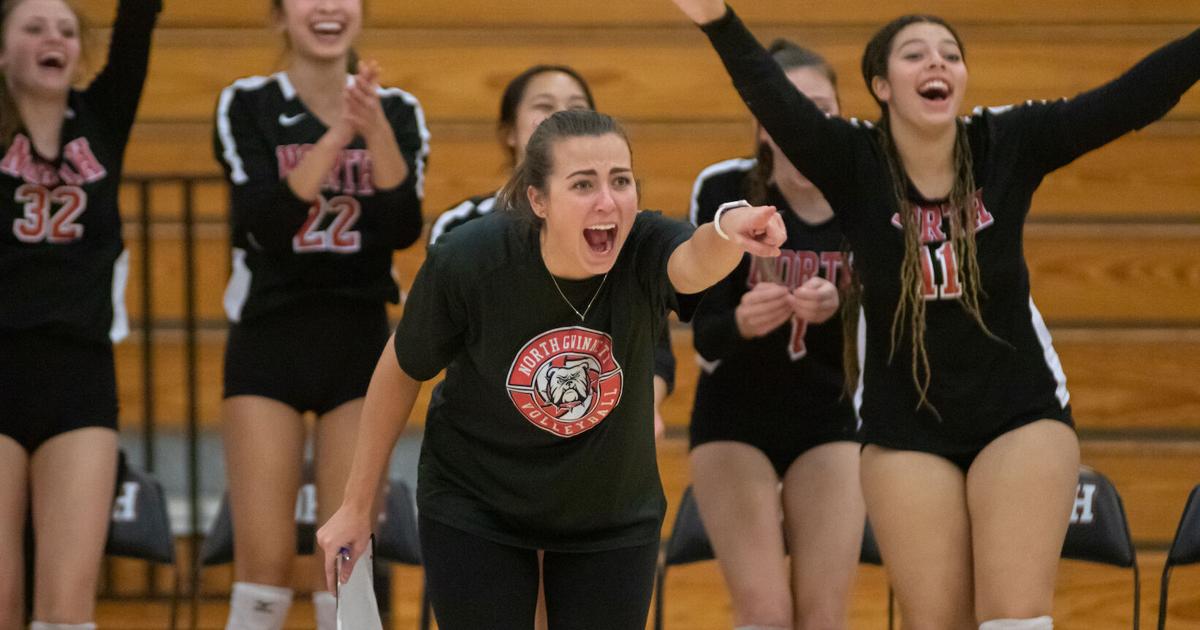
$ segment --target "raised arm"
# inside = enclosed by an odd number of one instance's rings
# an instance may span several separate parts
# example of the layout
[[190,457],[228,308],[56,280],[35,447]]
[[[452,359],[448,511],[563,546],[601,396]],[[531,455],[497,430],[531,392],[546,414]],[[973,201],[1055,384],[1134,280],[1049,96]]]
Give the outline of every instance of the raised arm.
[[[716,220],[698,227],[690,238],[673,251],[668,261],[668,274],[675,291],[685,294],[698,293],[712,286],[730,273],[740,261],[744,253],[766,257],[777,257],[780,252],[779,247],[787,240],[783,222],[773,206],[750,207],[744,206],[718,213]],[[724,234],[717,233],[717,223]]]
[[127,136],[133,124],[148,69],[152,35],[162,5],[161,0],[120,0],[112,31],[106,64],[84,93],[84,97],[99,115],[104,116],[120,135]]
[[1200,29],[1189,35],[1170,43],[1155,51],[1113,81],[1072,98],[1042,105],[1037,127],[1028,134],[1031,154],[1042,157],[1044,170],[1048,172],[1061,167],[1087,152],[1096,149],[1128,132],[1144,127],[1164,116],[1200,78]]
[[821,189],[828,196],[835,194],[839,185],[848,185],[846,174],[852,172],[855,129],[848,121],[826,115],[791,83],[784,72],[730,8],[718,0],[673,0],[678,7],[704,30],[725,66],[735,86],[746,105],[797,169]]
[[337,511],[318,531],[317,539],[324,552],[327,587],[332,592],[336,592],[334,581],[336,558],[343,548],[348,550],[349,559],[341,576],[343,583],[348,579],[355,562],[367,548],[372,530],[373,503],[387,468],[394,445],[406,425],[422,383],[408,375],[400,366],[394,348],[394,335],[386,344],[371,380],[361,413],[353,462],[346,485],[343,502]]

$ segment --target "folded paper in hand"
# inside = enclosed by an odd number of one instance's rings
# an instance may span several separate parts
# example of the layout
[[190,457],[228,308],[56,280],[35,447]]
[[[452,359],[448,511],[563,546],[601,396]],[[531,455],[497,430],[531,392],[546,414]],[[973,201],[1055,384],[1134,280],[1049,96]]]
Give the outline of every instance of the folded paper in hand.
[[[374,589],[373,568],[373,540],[368,549],[355,563],[348,581],[344,585],[339,582],[337,596],[337,630],[383,630]],[[342,561],[340,556],[337,561],[339,575],[342,570]]]

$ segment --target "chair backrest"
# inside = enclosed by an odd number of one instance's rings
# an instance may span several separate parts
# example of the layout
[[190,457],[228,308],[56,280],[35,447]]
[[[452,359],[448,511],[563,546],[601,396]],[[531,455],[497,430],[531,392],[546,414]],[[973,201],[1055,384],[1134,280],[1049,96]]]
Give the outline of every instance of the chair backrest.
[[1123,505],[1119,495],[1110,480],[1100,473],[1086,466],[1081,466],[1077,493],[1062,553],[1063,558],[1093,562],[1128,568],[1135,565],[1136,555]]
[[860,554],[860,563],[882,566],[883,562],[881,556],[872,528],[868,519],[865,525]]
[[1186,504],[1171,547],[1168,553],[1166,562],[1168,566],[1192,564],[1200,561],[1200,497],[1200,485],[1196,485],[1190,493]]
[[126,464],[122,456],[110,525],[105,550],[106,555],[134,558],[165,564],[173,564],[175,559],[175,547],[164,494],[161,484],[147,473]]
[[404,481],[396,480],[389,483],[384,510],[379,519],[378,532],[375,537],[375,552],[378,558],[391,562],[413,565],[421,565],[420,547],[417,526],[417,512],[413,494]]
[[701,518],[694,496],[693,489],[690,485],[685,489],[664,553],[664,561],[666,565],[677,565],[712,559],[715,557]]

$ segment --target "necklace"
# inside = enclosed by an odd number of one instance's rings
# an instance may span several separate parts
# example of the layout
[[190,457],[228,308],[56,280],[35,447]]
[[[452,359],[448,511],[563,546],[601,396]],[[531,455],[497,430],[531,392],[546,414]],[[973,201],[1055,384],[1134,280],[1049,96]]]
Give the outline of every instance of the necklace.
[[579,318],[582,323],[585,320],[587,315],[603,287],[606,281],[608,273],[606,272],[602,278],[602,280],[582,313],[574,307],[570,300],[566,297],[553,274],[548,271],[548,275],[550,275],[552,281],[558,293],[563,300]]

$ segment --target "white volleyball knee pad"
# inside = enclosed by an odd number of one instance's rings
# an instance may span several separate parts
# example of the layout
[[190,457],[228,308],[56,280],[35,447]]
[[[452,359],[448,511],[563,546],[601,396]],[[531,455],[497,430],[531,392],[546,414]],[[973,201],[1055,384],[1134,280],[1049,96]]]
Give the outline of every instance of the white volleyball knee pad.
[[235,582],[232,590],[230,611],[225,630],[281,630],[292,601],[293,592],[290,588],[242,582]]
[[337,600],[333,593],[326,591],[317,591],[312,593],[312,598],[314,606],[314,612],[317,630],[337,630]]
[[1041,616],[1041,617],[1025,619],[1003,619],[991,620],[983,623],[979,626],[979,630],[1053,630],[1053,622],[1051,616]]
[[30,625],[30,630],[96,630],[96,624],[93,622],[78,624],[63,624],[38,621],[32,621]]

